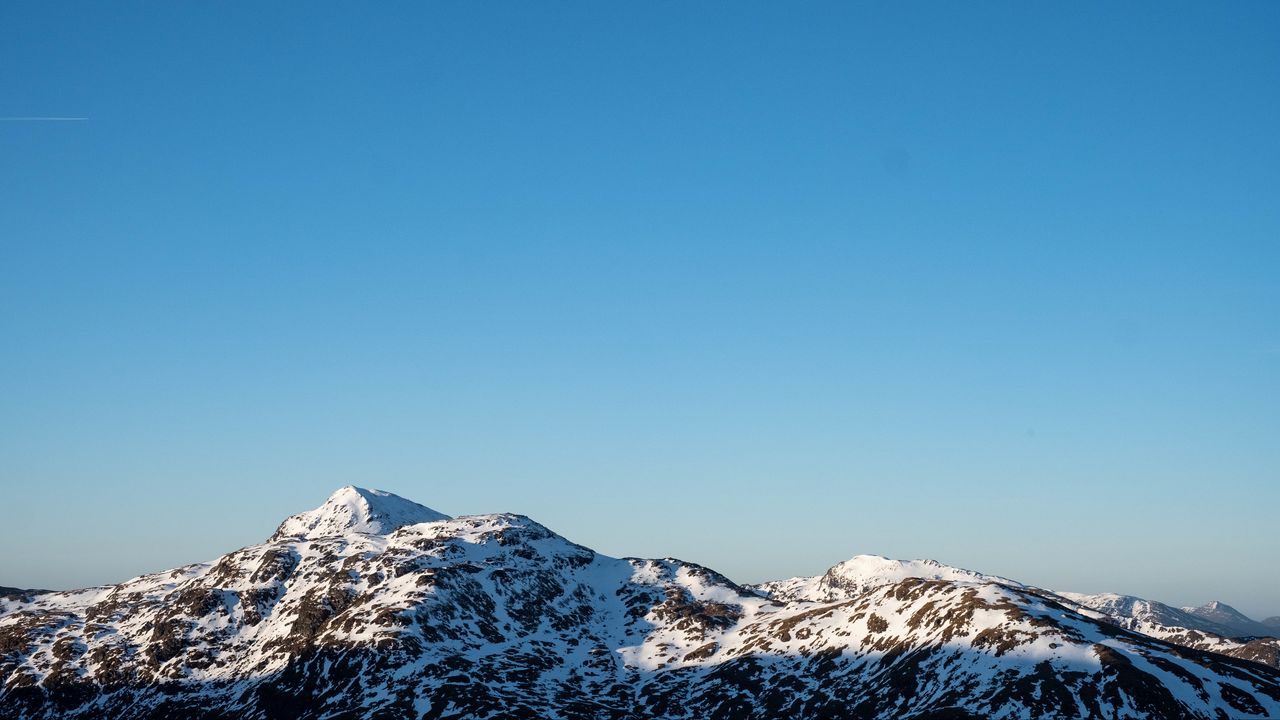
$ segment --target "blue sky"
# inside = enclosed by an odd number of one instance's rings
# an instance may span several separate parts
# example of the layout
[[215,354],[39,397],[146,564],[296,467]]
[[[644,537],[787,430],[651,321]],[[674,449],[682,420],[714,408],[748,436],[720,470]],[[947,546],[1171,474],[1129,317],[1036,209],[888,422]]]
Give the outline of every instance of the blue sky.
[[1255,615],[1280,614],[1275,518],[1280,497],[1280,7],[1272,3],[1111,5],[532,3],[356,5],[6,3],[0,10],[0,117],[88,117],[78,122],[0,119],[0,585],[67,587],[105,582],[208,558],[267,537],[284,515],[318,505],[333,488],[350,483],[387,489],[453,514],[517,510],[607,554],[686,557],[745,581],[816,572],[857,552],[933,558],[1060,589],[1129,592],[1185,605],[1219,598]]

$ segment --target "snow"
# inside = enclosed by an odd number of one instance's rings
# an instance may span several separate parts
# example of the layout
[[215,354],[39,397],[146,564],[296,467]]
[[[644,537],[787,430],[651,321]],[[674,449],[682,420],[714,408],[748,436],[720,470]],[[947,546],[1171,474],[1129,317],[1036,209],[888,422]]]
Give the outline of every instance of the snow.
[[[709,681],[724,664],[748,657],[776,678],[804,685],[810,695],[828,691],[803,669],[815,652],[839,658],[841,674],[871,687],[904,651],[918,652],[921,699],[961,686],[971,697],[970,710],[985,717],[1022,716],[1023,707],[994,708],[980,704],[1000,687],[1047,664],[1063,677],[1101,673],[1096,646],[1107,645],[1165,684],[1185,706],[1206,717],[1221,705],[1218,693],[1205,700],[1182,677],[1163,668],[1174,662],[1207,686],[1219,687],[1230,679],[1155,642],[1098,624],[1105,611],[1074,606],[1095,597],[1100,607],[1135,609],[1148,602],[1125,596],[1055,596],[1006,579],[925,560],[902,561],[862,554],[834,566],[823,576],[764,584],[774,599],[764,599],[699,566],[674,559],[611,558],[575,544],[522,515],[496,514],[453,518],[383,491],[346,487],[335,492],[320,508],[289,517],[267,544],[243,548],[212,562],[141,577],[118,586],[0,601],[0,628],[48,612],[51,622],[22,663],[32,677],[42,678],[59,665],[51,649],[61,639],[93,647],[146,648],[154,629],[176,616],[187,622],[183,637],[189,652],[209,652],[218,661],[204,668],[179,655],[166,661],[158,670],[190,681],[249,682],[286,667],[307,605],[322,597],[351,598],[315,639],[331,647],[365,647],[381,643],[421,649],[407,663],[373,670],[359,700],[368,709],[391,702],[391,688],[420,682],[418,710],[435,687],[421,667],[459,657],[487,669],[529,653],[554,658],[528,687],[501,686],[502,693],[539,692],[586,677],[600,686],[662,684],[668,672]],[[89,675],[110,670],[86,654],[76,669]],[[215,597],[212,609],[192,610],[186,598]],[[1084,714],[1078,686],[1063,681]],[[1280,701],[1266,704],[1269,711],[1280,712]]]
[[352,533],[387,534],[405,526],[451,519],[449,516],[386,491],[347,486],[336,491],[317,509],[291,516],[280,525],[272,539],[299,538],[311,539]]
[[1020,587],[1020,583],[1008,579],[945,565],[933,560],[896,560],[878,555],[862,554],[831,567],[823,576],[801,577],[759,584],[756,588],[770,596],[782,600],[797,600],[813,602],[828,602],[855,597],[881,586],[892,584],[911,578],[934,580],[991,582]]

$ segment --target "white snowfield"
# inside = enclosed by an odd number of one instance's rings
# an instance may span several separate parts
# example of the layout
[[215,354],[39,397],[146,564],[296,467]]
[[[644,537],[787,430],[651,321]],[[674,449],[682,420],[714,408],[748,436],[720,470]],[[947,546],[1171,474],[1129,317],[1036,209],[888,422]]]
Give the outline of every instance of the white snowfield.
[[449,516],[388,492],[345,486],[331,495],[320,508],[288,517],[279,527],[270,540],[283,540],[291,538],[311,539],[355,533],[372,534],[386,534],[404,526],[450,519]]
[[349,487],[338,490],[319,509],[289,517],[267,543],[235,551],[217,560],[134,579],[114,587],[0,598],[0,717],[43,718],[144,717],[239,717],[590,718],[895,718],[933,712],[939,717],[1280,717],[1280,673],[1263,665],[1178,647],[1120,627],[1098,609],[1013,581],[934,563],[858,555],[818,578],[799,578],[748,589],[704,567],[674,559],[613,558],[597,554],[518,514],[451,517],[388,493]]
[[812,577],[798,577],[785,580],[765,582],[754,587],[770,597],[782,600],[799,600],[811,602],[829,602],[854,597],[881,586],[896,583],[909,578],[963,582],[986,582],[1022,587],[1020,583],[1003,578],[945,565],[932,560],[895,560],[878,555],[862,554],[833,566],[824,575]]

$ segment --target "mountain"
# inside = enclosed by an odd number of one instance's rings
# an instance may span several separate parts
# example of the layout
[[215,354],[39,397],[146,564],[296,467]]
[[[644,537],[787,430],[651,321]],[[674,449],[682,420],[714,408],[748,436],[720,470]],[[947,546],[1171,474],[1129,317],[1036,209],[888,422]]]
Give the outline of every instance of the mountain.
[[0,586],[0,598],[7,597],[21,597],[48,592],[45,590],[16,588],[17,587]]
[[1280,629],[1280,616],[1272,616],[1260,621],[1265,625],[1271,628],[1276,629]]
[[[1050,592],[1062,602],[1083,615],[1152,637],[1193,649],[1213,652],[1268,665],[1280,669],[1280,640],[1270,637],[1240,637],[1235,628],[1165,604],[1131,596],[1106,593],[1089,595],[1069,592]],[[772,599],[784,601],[831,602],[859,597],[873,589],[909,578],[996,583],[1008,586],[1023,587],[1019,582],[943,564],[933,560],[895,560],[875,555],[860,555],[832,567],[822,575],[761,583],[751,587]]]
[[[518,514],[449,517],[387,494],[344,487],[316,510],[287,519],[265,544],[243,548],[217,559],[100,588],[0,598],[0,717],[193,719],[448,718],[671,719],[1081,717],[1114,718],[1280,717],[1280,672],[1264,665],[1173,644],[1125,629],[1052,593],[973,573],[924,579],[881,567],[874,587],[830,601],[769,597],[697,564],[674,559],[613,558],[595,553]],[[875,569],[884,561],[855,558],[855,566]]]
[[878,587],[903,581],[910,578],[968,582],[990,582],[1022,587],[1014,581],[941,564],[933,560],[895,560],[876,555],[857,555],[830,568],[822,576],[793,578],[785,580],[765,582],[751,587],[771,598],[786,601],[831,602],[856,597]]
[[311,539],[351,533],[386,534],[404,526],[450,519],[447,515],[385,491],[346,486],[333,493],[322,506],[314,510],[294,515],[284,520],[268,542],[292,539]]
[[1280,637],[1280,629],[1251,619],[1227,604],[1213,601],[1198,607],[1183,607],[1183,611],[1189,614],[1228,629],[1230,636],[1235,637],[1264,636]]
[[[1280,669],[1280,640],[1273,637],[1240,637],[1235,629],[1193,613],[1158,602],[1132,596],[1109,593],[1089,594],[1042,591],[1051,594],[1083,615],[1152,637],[1193,649],[1208,651],[1264,664]],[[895,560],[876,555],[860,555],[832,567],[822,575],[761,583],[751,587],[772,599],[785,601],[832,602],[858,597],[873,589],[909,578],[936,580],[992,582],[1010,586],[1025,587],[1015,581],[943,564],[933,560]]]
[[1218,653],[1280,668],[1280,639],[1273,637],[1238,637],[1232,629],[1198,615],[1157,602],[1129,596],[1106,593],[1090,595],[1064,592],[1058,592],[1060,597],[1079,606],[1082,612],[1096,611],[1104,619],[1126,629],[1190,648]]
[[1232,637],[1232,628],[1208,618],[1158,602],[1132,596],[1109,593],[1087,594],[1068,592],[1058,592],[1057,594],[1082,606],[1101,612],[1129,629],[1150,634],[1153,629],[1170,627],[1204,632],[1224,637]]

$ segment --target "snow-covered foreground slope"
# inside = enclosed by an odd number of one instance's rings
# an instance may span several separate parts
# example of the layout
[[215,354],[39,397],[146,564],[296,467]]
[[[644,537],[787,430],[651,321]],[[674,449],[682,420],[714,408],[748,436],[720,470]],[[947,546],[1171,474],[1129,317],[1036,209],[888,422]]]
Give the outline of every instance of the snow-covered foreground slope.
[[506,514],[370,523],[393,500],[357,492],[368,512],[345,489],[296,526],[287,521],[269,543],[239,550],[208,564],[194,565],[104,588],[0,598],[0,718],[854,718],[995,717],[1198,718],[1280,716],[1280,673],[1265,666],[1169,644],[1122,628],[1053,594],[982,576],[897,577],[848,598],[818,602],[773,600],[690,562],[605,557],[566,540],[526,517]]

